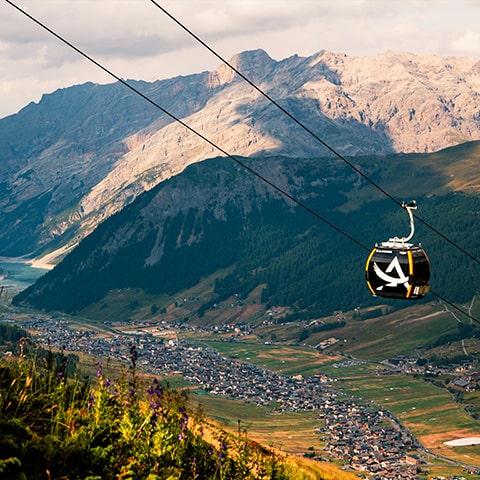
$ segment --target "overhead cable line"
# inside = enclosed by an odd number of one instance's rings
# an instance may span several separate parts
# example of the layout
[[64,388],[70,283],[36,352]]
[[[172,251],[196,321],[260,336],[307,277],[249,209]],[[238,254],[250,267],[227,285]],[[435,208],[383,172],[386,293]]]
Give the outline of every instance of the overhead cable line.
[[[338,232],[365,250],[370,252],[370,249],[361,242],[337,226],[293,196],[241,161],[229,153],[202,134],[154,101],[116,74],[74,45],[70,42],[14,3],[10,0],[4,0],[9,4],[60,41],[69,47],[135,93],[152,105],[157,108],[172,119],[203,140],[245,169],[270,186],[287,198],[319,219]],[[432,294],[475,322],[480,324],[480,321],[456,305],[430,290]]]
[[349,234],[306,205],[253,169],[229,153],[202,134],[167,110],[144,94],[125,80],[110,70],[57,33],[14,3],[10,0],[4,0],[9,4],[56,38],[102,70],[168,116],[173,120],[177,122],[232,160],[269,185],[294,203],[303,208],[341,234],[368,252],[369,248]]
[[[149,0],[154,5],[186,32],[222,62],[231,69],[265,98],[280,110],[305,131],[320,143],[328,150],[345,163],[364,179],[388,198],[401,207],[403,203],[398,200],[373,180],[360,169],[338,152],[321,138],[307,126],[281,105],[229,62],[218,53],[196,34],[163,7],[155,0]],[[480,260],[438,230],[420,217],[415,215],[417,220],[474,261],[480,265]]]

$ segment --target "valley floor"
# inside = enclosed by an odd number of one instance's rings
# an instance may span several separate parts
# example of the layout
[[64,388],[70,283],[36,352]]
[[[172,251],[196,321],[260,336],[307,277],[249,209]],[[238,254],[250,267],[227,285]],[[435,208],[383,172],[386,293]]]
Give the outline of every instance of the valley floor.
[[[138,326],[123,330],[84,325],[80,327],[65,319],[39,315],[24,315],[11,313],[10,319],[20,322],[24,328],[36,333],[38,340],[50,348],[81,353],[105,362],[106,356],[122,362],[128,361],[131,346],[135,345],[138,352],[138,363],[147,374],[169,378],[177,374],[198,392],[202,391],[216,397],[241,401],[269,415],[283,415],[298,412],[311,412],[319,422],[313,433],[318,442],[313,448],[322,458],[334,460],[358,471],[370,472],[373,478],[391,479],[400,472],[408,479],[420,478],[417,471],[431,467],[432,447],[428,451],[418,442],[398,419],[377,400],[373,403],[365,398],[375,399],[375,395],[365,396],[360,401],[354,391],[355,379],[350,379],[351,396],[341,392],[333,377],[325,374],[308,375],[280,373],[239,358],[236,354],[225,356],[205,343],[207,336],[197,328],[175,325]],[[457,454],[449,455],[445,447],[440,453],[457,464],[460,473],[480,471],[480,452],[472,452],[462,461]],[[370,365],[366,362],[356,362],[334,357],[330,369],[347,366]],[[288,357],[285,353],[286,346],[258,345],[256,351],[282,348],[284,367],[288,370]],[[246,345],[232,340],[230,335],[217,345],[231,350]],[[389,371],[385,377],[377,378],[377,382],[388,382],[397,378]],[[187,340],[194,330],[197,341]],[[384,386],[383,391],[394,391],[394,387]],[[304,446],[304,454],[309,454],[309,446]],[[282,446],[288,451],[287,441]]]

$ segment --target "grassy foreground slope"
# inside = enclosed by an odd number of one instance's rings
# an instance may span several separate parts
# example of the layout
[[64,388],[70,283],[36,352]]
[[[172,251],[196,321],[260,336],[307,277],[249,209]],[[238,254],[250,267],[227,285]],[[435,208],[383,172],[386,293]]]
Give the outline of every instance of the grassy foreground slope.
[[0,361],[0,475],[3,480],[16,480],[60,478],[98,480],[121,479],[226,479],[299,479],[352,480],[359,477],[339,471],[336,467],[302,460],[282,454],[252,441],[241,435],[237,436],[215,427],[198,413],[188,411],[185,396],[154,380],[146,383],[135,373],[136,353],[132,350],[130,371],[125,377],[115,381],[109,378],[99,362],[95,381],[67,379],[66,364],[62,356],[47,356],[47,369],[42,369],[23,356],[20,361]]

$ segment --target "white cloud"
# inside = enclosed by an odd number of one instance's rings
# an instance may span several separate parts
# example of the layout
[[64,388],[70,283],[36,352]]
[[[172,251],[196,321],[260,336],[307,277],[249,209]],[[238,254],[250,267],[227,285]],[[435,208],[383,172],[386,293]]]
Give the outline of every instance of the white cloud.
[[456,39],[451,42],[451,48],[456,51],[462,54],[467,54],[480,55],[480,31],[468,31],[460,37]]
[[[277,60],[296,54],[307,56],[324,49],[351,55],[373,55],[389,50],[401,50],[422,54],[480,56],[479,35],[480,9],[476,0],[295,0],[157,0],[160,4],[227,60],[240,51],[262,48]],[[148,0],[12,0],[28,10],[36,18],[123,78],[151,80],[215,69],[221,62],[217,59]],[[8,91],[0,104],[0,117],[12,113],[33,100],[38,101],[41,95],[57,88],[87,81],[110,82],[114,80],[17,11],[6,2],[0,2],[0,92]]]

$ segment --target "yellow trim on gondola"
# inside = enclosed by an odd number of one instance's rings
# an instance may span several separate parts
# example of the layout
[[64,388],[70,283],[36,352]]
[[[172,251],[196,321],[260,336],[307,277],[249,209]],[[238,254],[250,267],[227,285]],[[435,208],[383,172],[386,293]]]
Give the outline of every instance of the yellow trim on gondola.
[[413,258],[412,253],[409,249],[407,252],[408,257],[409,269],[409,275],[410,281],[408,289],[406,296],[406,299],[409,299],[412,293],[414,287],[413,276],[414,271],[413,270]]
[[376,292],[373,289],[370,284],[371,283],[367,281],[367,283],[366,281],[367,285],[373,296],[377,296]]
[[[370,261],[376,251],[376,246],[370,253],[366,262],[366,266],[365,269],[367,273],[368,271]],[[376,292],[375,292],[370,283],[367,279],[366,281],[367,285],[372,294],[372,295],[377,296]]]
[[365,270],[368,271],[369,264],[371,259],[375,252],[376,252],[377,248],[375,246],[371,252],[368,257],[367,262],[366,260],[366,265]]

